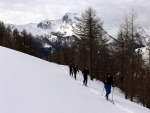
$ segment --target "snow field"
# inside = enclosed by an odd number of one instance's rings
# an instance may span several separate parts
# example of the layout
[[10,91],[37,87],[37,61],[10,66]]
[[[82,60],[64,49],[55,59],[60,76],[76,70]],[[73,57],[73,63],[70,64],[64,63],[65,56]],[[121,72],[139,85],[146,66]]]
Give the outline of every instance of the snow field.
[[[92,81],[88,80],[88,87],[82,85],[83,77],[80,71],[77,75],[77,80],[76,80],[68,74],[68,67],[66,66],[60,65],[53,63],[48,62],[13,50],[2,47],[0,47],[0,56],[1,54],[0,63],[0,67],[1,71],[0,76],[0,113],[149,113],[150,111],[149,109],[142,107],[142,106],[124,99],[124,97],[116,87],[114,94],[114,99],[115,105],[104,99],[105,91],[101,97],[101,95],[103,88],[103,83],[96,80]],[[111,99],[111,93],[110,96]]]

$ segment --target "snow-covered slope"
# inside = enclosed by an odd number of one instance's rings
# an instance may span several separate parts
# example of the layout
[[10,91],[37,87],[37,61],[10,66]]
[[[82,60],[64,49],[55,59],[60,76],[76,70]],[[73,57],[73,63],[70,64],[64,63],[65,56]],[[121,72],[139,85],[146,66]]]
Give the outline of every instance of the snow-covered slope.
[[[102,97],[101,95],[103,88],[103,83],[95,80],[93,81],[88,81],[88,87],[82,85],[82,75],[80,71],[77,76],[77,80],[74,80],[74,78],[68,75],[68,66],[59,65],[42,60],[13,50],[0,47],[0,52],[1,56],[0,61],[0,67],[1,71],[0,78],[0,113],[149,113],[150,111],[149,109],[142,107],[142,106],[124,99],[122,95],[117,88],[115,88],[114,95],[114,100],[115,104],[105,100],[104,93]],[[111,99],[111,94],[110,97]]]

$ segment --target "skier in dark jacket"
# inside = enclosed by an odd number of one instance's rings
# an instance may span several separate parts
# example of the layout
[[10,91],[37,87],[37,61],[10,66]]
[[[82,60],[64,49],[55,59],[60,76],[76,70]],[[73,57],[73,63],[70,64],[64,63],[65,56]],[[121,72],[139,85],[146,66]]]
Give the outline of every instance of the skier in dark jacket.
[[69,65],[69,72],[72,77],[73,75],[73,64],[71,62]]
[[78,67],[76,65],[73,67],[74,77],[76,80],[76,76],[78,69]]
[[114,81],[111,75],[110,74],[109,72],[104,80],[104,87],[106,91],[106,95],[104,96],[106,96],[106,100],[108,100],[108,96],[111,92],[111,86],[114,87]]
[[89,71],[86,67],[82,72],[82,73],[84,77],[83,83],[86,87],[87,85],[87,77],[89,73]]

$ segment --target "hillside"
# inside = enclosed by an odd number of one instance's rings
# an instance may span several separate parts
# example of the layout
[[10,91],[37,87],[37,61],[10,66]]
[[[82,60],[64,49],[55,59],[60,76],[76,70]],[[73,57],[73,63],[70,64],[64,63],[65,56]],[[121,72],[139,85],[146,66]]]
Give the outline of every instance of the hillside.
[[[0,47],[0,55],[1,53],[0,66],[1,71],[0,78],[0,113],[149,113],[150,111],[149,109],[142,107],[142,106],[124,99],[123,96],[117,88],[115,88],[114,95],[114,100],[115,104],[105,100],[104,93],[102,97],[101,95],[103,88],[103,83],[95,80],[93,81],[88,81],[88,87],[82,86],[82,75],[80,71],[77,76],[77,80],[76,80],[68,75],[68,66],[59,65],[42,60],[22,53],[9,49],[3,48],[5,47]],[[110,97],[111,99],[111,94]]]

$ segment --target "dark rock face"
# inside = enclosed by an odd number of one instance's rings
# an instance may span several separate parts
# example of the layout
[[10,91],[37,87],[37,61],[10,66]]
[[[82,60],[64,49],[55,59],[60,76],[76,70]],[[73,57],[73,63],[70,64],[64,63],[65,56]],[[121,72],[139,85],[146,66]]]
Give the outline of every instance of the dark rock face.
[[44,22],[40,22],[37,26],[38,28],[47,29],[51,29],[51,22],[50,21],[46,21]]

